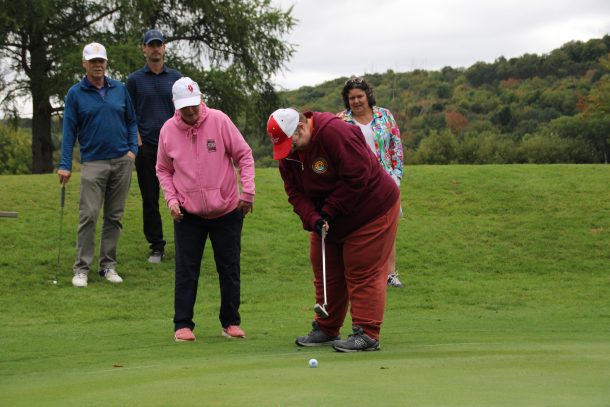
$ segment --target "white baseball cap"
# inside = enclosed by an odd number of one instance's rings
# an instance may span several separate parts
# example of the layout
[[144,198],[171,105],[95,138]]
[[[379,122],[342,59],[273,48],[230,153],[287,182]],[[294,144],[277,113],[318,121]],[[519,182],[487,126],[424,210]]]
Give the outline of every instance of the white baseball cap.
[[99,58],[107,60],[107,55],[105,47],[101,44],[95,42],[88,44],[84,47],[83,52],[83,60],[89,60]]
[[201,102],[201,93],[198,84],[188,77],[183,77],[175,82],[172,88],[173,100],[176,111],[177,110],[190,106],[198,106]]
[[299,122],[299,113],[290,107],[285,109],[279,109],[272,113],[267,124],[267,132],[270,139],[274,145],[273,148],[273,158],[276,160],[280,160],[286,157],[290,153],[292,142],[292,137],[296,130]]

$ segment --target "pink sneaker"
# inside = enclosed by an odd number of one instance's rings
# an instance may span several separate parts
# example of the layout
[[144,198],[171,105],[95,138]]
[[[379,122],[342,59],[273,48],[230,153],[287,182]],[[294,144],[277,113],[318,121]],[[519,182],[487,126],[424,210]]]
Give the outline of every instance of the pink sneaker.
[[226,328],[223,328],[222,334],[224,337],[231,338],[245,338],[246,336],[244,332],[240,327],[240,326],[235,325],[231,325]]
[[175,332],[174,338],[175,336],[175,341],[179,342],[188,341],[193,341],[197,340],[191,329],[187,328],[182,328],[175,331]]

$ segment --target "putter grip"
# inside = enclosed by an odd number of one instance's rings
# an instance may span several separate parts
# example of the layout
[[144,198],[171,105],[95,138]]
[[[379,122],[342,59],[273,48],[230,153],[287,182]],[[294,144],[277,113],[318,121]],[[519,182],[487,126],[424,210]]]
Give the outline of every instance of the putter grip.
[[60,205],[62,209],[64,207],[65,199],[65,184],[62,184],[61,188],[60,201]]

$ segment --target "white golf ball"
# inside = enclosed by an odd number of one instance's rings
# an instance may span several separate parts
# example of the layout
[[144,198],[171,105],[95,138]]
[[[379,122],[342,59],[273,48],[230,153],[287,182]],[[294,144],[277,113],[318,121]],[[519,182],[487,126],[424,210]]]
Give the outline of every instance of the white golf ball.
[[57,280],[53,280],[53,284],[57,284]]
[[310,359],[308,363],[311,368],[316,368],[318,367],[318,363],[317,359],[313,358],[311,359]]

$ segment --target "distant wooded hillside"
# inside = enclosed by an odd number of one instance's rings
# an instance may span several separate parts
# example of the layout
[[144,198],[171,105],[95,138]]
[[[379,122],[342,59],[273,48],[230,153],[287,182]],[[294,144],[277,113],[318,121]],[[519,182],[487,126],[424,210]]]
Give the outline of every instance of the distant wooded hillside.
[[[545,55],[527,54],[510,60],[500,56],[492,63],[478,62],[467,68],[446,67],[438,71],[417,70],[403,73],[388,71],[382,74],[365,74],[367,81],[374,86],[377,103],[391,110],[400,125],[407,163],[607,163],[610,152],[610,35],[599,39],[592,39],[586,42],[572,41]],[[346,76],[320,85],[279,93],[281,104],[308,110],[338,112],[344,109],[340,94]]]

